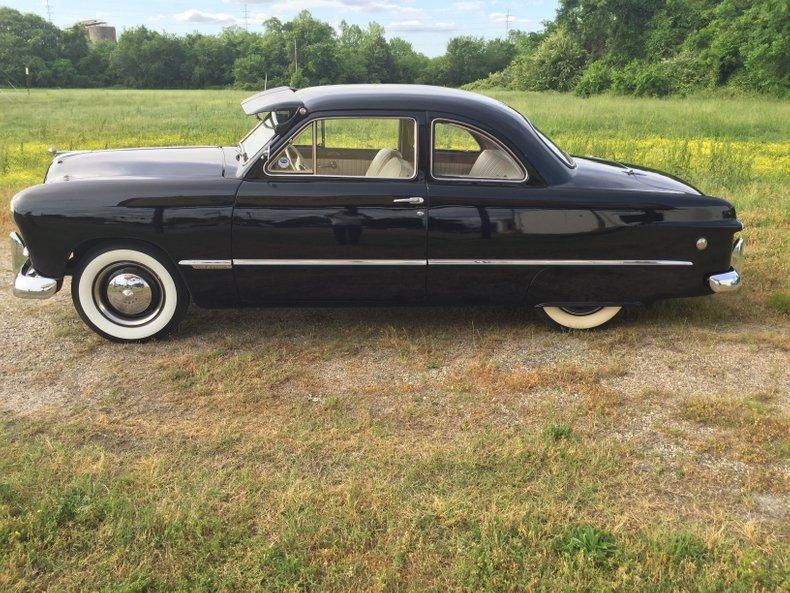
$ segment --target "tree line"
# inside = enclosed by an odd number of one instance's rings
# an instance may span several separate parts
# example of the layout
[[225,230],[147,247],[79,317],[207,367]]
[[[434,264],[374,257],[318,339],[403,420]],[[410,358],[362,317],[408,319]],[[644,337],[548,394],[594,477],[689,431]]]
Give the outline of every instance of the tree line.
[[555,19],[538,32],[511,31],[506,39],[485,39],[467,36],[451,38],[443,55],[430,58],[414,50],[410,43],[400,38],[386,39],[384,28],[375,22],[363,27],[342,22],[338,29],[304,11],[287,23],[275,18],[265,21],[262,33],[232,27],[215,36],[196,33],[178,37],[139,27],[124,31],[116,42],[90,43],[82,26],[60,29],[40,17],[0,6],[0,86],[83,87],[178,88],[305,86],[335,83],[426,83],[477,89],[499,87],[521,90],[573,91],[584,96],[605,92],[658,96],[684,93],[724,86],[786,96],[790,83],[790,9],[786,0],[561,0]]
[[649,96],[682,94],[720,87],[740,89],[748,92],[787,95],[790,88],[790,3],[786,0],[561,0],[555,20],[546,24],[542,32],[516,36],[517,55],[508,67],[472,84],[472,88],[504,87],[513,89],[573,91],[584,96],[605,92]]
[[515,56],[515,44],[508,40],[459,37],[451,40],[443,57],[429,58],[414,50],[410,43],[400,38],[385,39],[383,27],[373,22],[364,28],[342,22],[338,31],[304,11],[287,23],[275,18],[265,21],[263,33],[250,32],[238,27],[226,28],[219,36],[195,33],[180,37],[156,32],[143,26],[124,31],[116,42],[90,43],[83,28],[78,25],[62,30],[34,14],[23,14],[13,9],[0,7],[0,85],[24,86],[26,82],[25,67],[29,68],[31,85],[45,87],[95,87],[120,86],[145,89],[227,87],[259,88],[286,85],[299,87],[335,83],[429,83],[450,86],[459,86],[505,68]]

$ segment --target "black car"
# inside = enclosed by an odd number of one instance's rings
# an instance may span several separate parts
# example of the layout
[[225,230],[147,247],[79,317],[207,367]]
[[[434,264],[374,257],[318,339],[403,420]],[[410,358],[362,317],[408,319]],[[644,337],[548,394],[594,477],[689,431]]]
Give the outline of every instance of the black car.
[[376,304],[521,303],[538,308],[551,323],[567,328],[588,329],[611,321],[623,308],[670,297],[685,297],[737,290],[743,240],[735,237],[742,228],[732,205],[669,175],[616,162],[568,156],[516,111],[493,99],[469,92],[426,86],[390,85],[349,85],[295,89],[282,87],[261,92],[243,101],[242,108],[259,121],[237,147],[150,148],[57,153],[42,184],[24,190],[13,198],[15,295],[43,299],[58,291],[66,275],[70,275],[74,305],[87,325],[107,339],[122,341],[145,340],[174,330],[192,300],[199,306]]

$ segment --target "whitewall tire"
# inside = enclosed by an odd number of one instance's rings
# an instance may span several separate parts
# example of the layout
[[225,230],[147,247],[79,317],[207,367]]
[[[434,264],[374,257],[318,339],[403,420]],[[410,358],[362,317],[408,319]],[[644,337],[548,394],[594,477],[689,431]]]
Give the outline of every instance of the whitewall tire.
[[189,303],[188,291],[173,264],[151,247],[134,244],[105,245],[93,250],[81,257],[72,279],[71,293],[74,304],[81,318],[95,332],[110,340],[122,342],[135,342],[163,336],[174,330],[183,318]]
[[558,307],[541,307],[542,312],[549,323],[560,329],[572,329],[583,330],[597,328],[609,322],[617,316],[623,308],[619,306],[574,308]]

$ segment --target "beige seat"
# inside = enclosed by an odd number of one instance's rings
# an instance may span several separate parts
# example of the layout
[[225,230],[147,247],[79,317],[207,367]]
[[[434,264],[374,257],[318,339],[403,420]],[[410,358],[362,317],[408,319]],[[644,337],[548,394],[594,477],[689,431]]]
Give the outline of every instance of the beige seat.
[[401,155],[396,149],[384,148],[377,153],[367,170],[365,176],[376,177],[382,176],[381,172],[390,161],[394,159],[400,159]]
[[523,173],[518,166],[513,160],[505,151],[498,149],[485,149],[480,153],[470,171],[468,176],[473,178],[486,179],[500,179],[517,180],[523,178]]
[[387,161],[386,163],[377,176],[379,177],[392,178],[410,178],[413,174],[413,168],[407,161],[401,158],[396,157]]
[[372,177],[399,178],[410,178],[413,174],[413,168],[401,155],[399,151],[385,147],[378,152],[369,166],[365,176]]

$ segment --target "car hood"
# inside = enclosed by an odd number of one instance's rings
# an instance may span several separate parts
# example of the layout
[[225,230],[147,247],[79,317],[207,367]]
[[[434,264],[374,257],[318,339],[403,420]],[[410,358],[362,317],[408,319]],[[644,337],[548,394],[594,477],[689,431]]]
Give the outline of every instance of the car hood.
[[576,166],[575,184],[586,187],[617,189],[649,190],[701,195],[701,192],[689,184],[669,174],[647,168],[591,157],[581,157],[574,156]]
[[225,175],[229,153],[234,149],[217,147],[181,147],[177,148],[149,148],[67,152],[55,156],[45,179],[45,183],[60,182],[80,179],[125,177],[136,178],[173,178],[220,177]]

